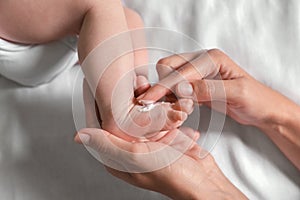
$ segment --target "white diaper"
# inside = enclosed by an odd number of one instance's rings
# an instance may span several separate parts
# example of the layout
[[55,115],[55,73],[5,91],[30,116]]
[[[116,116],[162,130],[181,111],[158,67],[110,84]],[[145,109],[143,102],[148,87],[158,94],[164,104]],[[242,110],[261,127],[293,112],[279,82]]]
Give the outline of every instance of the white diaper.
[[5,77],[18,83],[27,86],[35,86],[46,83],[50,81],[64,70],[68,68],[73,66],[77,63],[78,59],[77,52],[77,37],[67,37],[62,40],[40,45],[22,45],[13,43],[0,39],[0,74]]

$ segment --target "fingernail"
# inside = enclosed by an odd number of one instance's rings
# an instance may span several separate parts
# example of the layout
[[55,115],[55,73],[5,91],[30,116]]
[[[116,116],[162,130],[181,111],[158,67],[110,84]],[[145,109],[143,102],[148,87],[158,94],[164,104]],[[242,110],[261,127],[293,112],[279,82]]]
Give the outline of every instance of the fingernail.
[[138,98],[137,96],[137,100],[140,100],[145,97],[145,94],[140,95]]
[[138,101],[139,103],[140,104],[145,106],[155,103],[154,101],[150,100],[140,100]]
[[84,133],[80,133],[78,134],[81,141],[84,145],[89,145],[90,139],[90,135]]
[[183,82],[179,84],[177,88],[178,89],[178,93],[182,96],[192,96],[193,92],[193,88],[191,84],[187,82]]

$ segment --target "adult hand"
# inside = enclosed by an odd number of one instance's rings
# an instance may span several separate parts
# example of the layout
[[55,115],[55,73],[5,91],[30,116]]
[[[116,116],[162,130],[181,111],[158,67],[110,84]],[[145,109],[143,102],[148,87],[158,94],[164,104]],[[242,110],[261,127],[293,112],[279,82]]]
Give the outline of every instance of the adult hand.
[[75,142],[82,143],[96,152],[96,157],[101,160],[111,174],[133,185],[146,189],[158,192],[167,196],[173,199],[230,199],[247,199],[234,185],[233,186],[222,173],[216,164],[212,156],[209,155],[201,159],[198,156],[202,150],[194,141],[198,139],[199,133],[187,128],[180,130],[176,129],[168,132],[165,136],[157,140],[154,139],[147,142],[138,142],[134,143],[128,142],[109,133],[100,129],[86,129],[80,130],[75,138]]
[[224,53],[219,50],[208,50],[210,51],[183,54],[170,56],[159,61],[157,67],[161,80],[158,84],[148,90],[140,99],[149,100],[156,100],[167,94],[171,88],[179,97],[190,98],[200,103],[211,105],[218,110],[218,104],[225,104],[226,108],[226,114],[242,124],[256,126],[266,133],[270,138],[300,170],[300,162],[297,155],[300,153],[300,126],[298,122],[300,121],[300,107],[286,97],[257,81],[242,69]]
[[[160,132],[146,142],[138,142],[132,143],[117,137],[101,129],[88,128],[79,131],[75,138],[75,142],[85,144],[87,148],[92,148],[98,155],[94,155],[101,160],[111,174],[133,185],[162,193],[174,199],[200,199],[204,198],[221,199],[228,196],[232,199],[244,197],[240,191],[232,185],[222,173],[216,164],[212,156],[203,151],[195,142],[199,137],[199,133],[187,128],[177,129],[167,132]],[[87,127],[99,127],[99,123],[95,111],[95,101],[92,96],[85,83],[84,97],[85,109],[86,113]],[[136,93],[138,94],[148,89],[148,83],[140,79]],[[199,159],[200,152],[207,155],[205,158]]]
[[[282,98],[275,98],[278,94],[260,83],[253,78],[243,70],[225,54],[218,50],[208,50],[210,51],[175,55],[162,59],[158,62],[157,69],[161,80],[158,84],[149,89],[141,99],[148,100],[157,100],[169,93],[168,89],[173,89],[177,96],[181,97],[190,98],[197,102],[211,104],[212,101],[226,102],[227,114],[242,124],[253,125],[257,125],[263,122],[267,116],[276,111],[276,109],[281,104]],[[275,102],[270,100],[279,99]]]

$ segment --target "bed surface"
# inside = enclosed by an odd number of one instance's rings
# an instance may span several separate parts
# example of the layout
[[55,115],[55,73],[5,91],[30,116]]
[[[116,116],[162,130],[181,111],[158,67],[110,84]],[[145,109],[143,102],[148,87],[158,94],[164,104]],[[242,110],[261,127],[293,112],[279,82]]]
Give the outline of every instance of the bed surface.
[[[120,181],[108,174],[105,170],[82,146],[76,145],[73,141],[75,130],[72,114],[72,93],[73,85],[79,66],[74,66],[67,69],[49,83],[36,87],[24,87],[0,76],[0,200],[28,200],[39,199],[44,200],[61,199],[65,200],[98,199],[167,199],[158,194],[133,187]],[[149,1],[133,0],[126,0],[127,5],[141,14],[146,26],[162,27],[183,33],[193,38],[205,48],[220,48],[255,78],[274,89],[279,91],[300,105],[300,55],[300,2],[296,0],[284,1],[279,0],[267,1],[232,1],[228,2],[213,0],[208,1],[200,0],[153,0]],[[227,177],[251,199],[300,199],[300,174],[281,153],[261,132],[254,128],[239,125],[230,119],[226,119],[222,135],[212,152],[221,168]],[[200,129],[205,126],[205,114],[210,112],[206,109],[202,109]]]

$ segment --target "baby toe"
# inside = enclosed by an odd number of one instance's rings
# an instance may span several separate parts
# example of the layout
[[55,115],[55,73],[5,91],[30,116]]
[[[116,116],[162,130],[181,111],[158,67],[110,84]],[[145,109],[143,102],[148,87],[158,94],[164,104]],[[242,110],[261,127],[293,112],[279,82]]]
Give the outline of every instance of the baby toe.
[[176,110],[170,110],[168,113],[168,118],[170,121],[176,123],[174,122],[181,121],[185,121],[187,118],[187,114],[184,112]]
[[180,99],[171,107],[176,110],[185,112],[186,114],[190,114],[192,113],[194,108],[194,104],[193,100],[189,99]]

